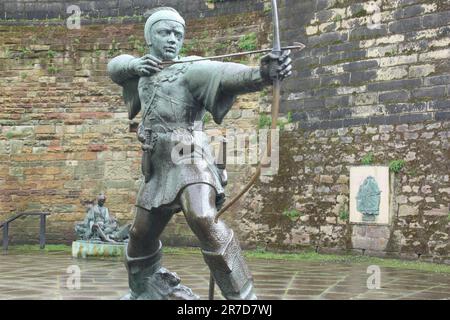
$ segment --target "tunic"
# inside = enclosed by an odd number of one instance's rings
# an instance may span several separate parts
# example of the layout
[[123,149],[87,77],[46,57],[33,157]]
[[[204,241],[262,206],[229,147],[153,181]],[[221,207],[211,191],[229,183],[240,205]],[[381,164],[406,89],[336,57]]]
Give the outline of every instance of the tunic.
[[[150,129],[152,150],[150,160],[151,174],[148,180],[142,182],[137,198],[136,206],[150,211],[152,208],[167,207],[176,212],[180,211],[179,195],[186,186],[194,184],[203,183],[210,185],[216,190],[216,205],[220,206],[224,201],[225,196],[221,178],[209,145],[207,136],[203,131],[202,119],[207,110],[211,113],[215,122],[220,124],[227,113],[231,108],[235,100],[235,96],[221,91],[220,85],[224,72],[229,67],[236,69],[237,64],[207,61],[173,65],[150,77],[143,77],[129,85],[124,87],[124,98],[128,104],[131,117],[141,110],[142,114],[141,128]],[[198,57],[189,57],[183,59],[192,59]]]

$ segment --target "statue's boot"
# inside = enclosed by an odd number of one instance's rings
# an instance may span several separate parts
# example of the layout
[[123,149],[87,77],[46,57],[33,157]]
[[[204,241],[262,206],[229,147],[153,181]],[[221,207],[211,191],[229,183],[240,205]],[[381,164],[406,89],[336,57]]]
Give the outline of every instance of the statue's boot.
[[124,300],[196,300],[200,299],[190,289],[180,284],[180,278],[175,274],[162,267],[160,262],[162,255],[161,249],[162,245],[159,241],[159,249],[150,255],[142,257],[132,257],[128,256],[127,249],[125,253],[126,261],[125,263],[128,273],[130,293],[122,298]]
[[230,238],[221,249],[216,252],[202,250],[205,261],[209,267],[217,284],[221,290],[224,297],[229,300],[256,300],[257,298],[254,292],[252,276],[243,258],[239,243],[232,232]]

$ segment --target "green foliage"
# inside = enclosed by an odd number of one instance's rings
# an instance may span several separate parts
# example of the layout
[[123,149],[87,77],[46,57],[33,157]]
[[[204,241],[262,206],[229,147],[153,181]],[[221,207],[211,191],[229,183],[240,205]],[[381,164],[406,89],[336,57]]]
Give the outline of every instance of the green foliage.
[[391,49],[391,50],[385,53],[386,58],[387,57],[391,57],[396,55],[397,53],[395,49]]
[[141,55],[145,55],[146,51],[146,46],[142,43],[139,41],[138,40],[136,44],[135,42],[135,47],[139,53]]
[[198,45],[198,42],[194,40],[195,41],[189,42],[185,42],[179,53],[180,56],[188,56],[194,49],[195,51],[195,46]]
[[14,132],[12,131],[8,131],[6,134],[6,138],[10,140],[11,139],[14,137]]
[[115,39],[113,39],[111,45],[110,49],[109,49],[107,54],[110,58],[115,56],[121,51],[117,48],[118,42],[117,44]]
[[390,171],[394,172],[395,173],[399,173],[405,165],[405,161],[403,160],[394,160],[390,162],[389,167]]
[[20,74],[22,80],[26,79],[28,75],[27,74],[26,72],[22,72],[21,75]]
[[290,110],[287,114],[287,123],[292,123],[293,121],[292,113]]
[[189,51],[190,51],[188,45],[184,45],[181,49],[179,53],[179,55],[183,57],[187,56]]
[[209,113],[205,113],[205,114],[202,120],[205,125],[211,122],[212,118],[211,114]]
[[28,55],[31,54],[32,51],[29,49],[25,47],[22,48],[18,50],[20,50],[20,57],[23,58]]
[[339,14],[338,14],[334,17],[333,21],[337,23],[338,22],[342,21],[342,16]]
[[271,126],[272,121],[271,116],[264,114],[260,114],[258,124],[258,128],[261,129],[266,128],[270,128]]
[[55,74],[59,72],[60,70],[59,68],[53,65],[50,65],[47,69],[47,71],[51,74]]
[[140,55],[144,55],[146,52],[146,44],[140,40],[135,38],[136,37],[132,35],[128,37],[128,40],[129,44],[133,46],[133,49],[137,50]]
[[56,52],[52,50],[48,50],[47,52],[47,56],[49,59],[53,59],[55,57],[56,53]]
[[280,131],[284,131],[286,122],[280,119],[277,120],[277,125],[280,130]]
[[290,219],[294,221],[298,219],[301,215],[301,214],[298,210],[294,209],[290,210],[285,210],[283,213],[284,216],[289,218]]
[[363,17],[367,15],[368,13],[365,9],[361,9],[361,10],[357,12],[352,16],[356,18],[359,17]]
[[[292,116],[292,112],[288,112],[286,120],[280,119],[277,122],[277,126],[279,127],[280,131],[284,131],[286,123],[287,124],[289,124],[293,122]],[[269,127],[271,124],[270,122],[270,124]]]
[[241,37],[238,43],[238,46],[241,50],[246,51],[251,51],[257,49],[257,35],[255,32],[251,32],[253,33],[250,33]]
[[217,51],[221,52],[226,50],[230,45],[230,43],[225,41],[221,41],[223,42],[219,42],[214,45],[215,52],[216,51]]
[[349,218],[349,213],[347,209],[342,209],[339,214],[339,216],[340,220],[345,221],[347,221]]
[[447,218],[447,220],[450,224],[450,212],[449,211]]
[[361,160],[361,163],[364,165],[369,165],[373,164],[374,160],[374,157],[372,152],[370,152],[364,156]]

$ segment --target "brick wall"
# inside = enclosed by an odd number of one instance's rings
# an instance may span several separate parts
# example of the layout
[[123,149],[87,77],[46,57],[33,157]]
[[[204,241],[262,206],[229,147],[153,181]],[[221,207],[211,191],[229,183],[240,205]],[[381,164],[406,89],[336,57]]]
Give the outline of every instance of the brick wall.
[[[145,51],[145,43],[143,35],[144,19],[140,16],[116,17],[112,19],[93,19],[83,16],[81,30],[66,29],[64,20],[50,19],[27,21],[12,19],[1,21],[0,79],[0,124],[0,221],[16,212],[31,211],[47,211],[53,213],[48,219],[48,242],[71,242],[75,236],[73,230],[74,222],[82,220],[85,214],[85,203],[102,191],[107,193],[108,199],[106,204],[122,223],[128,222],[133,218],[136,195],[140,181],[140,146],[134,133],[130,133],[130,123],[121,96],[121,88],[112,82],[106,74],[106,65],[111,58],[123,52],[138,56]],[[258,1],[235,1],[231,7],[224,3],[208,8],[204,1],[186,1],[177,9],[192,10],[192,16],[200,12],[195,5],[203,7],[205,18],[188,18],[187,53],[205,55],[239,51],[239,39],[245,34],[256,33],[258,46],[266,45],[269,29],[269,18]],[[251,128],[257,126],[260,94],[243,96],[234,107],[222,129],[229,127]],[[38,238],[38,221],[32,217],[14,222],[11,228],[12,243],[36,242]],[[196,241],[180,214],[167,229],[166,242],[173,244],[188,243],[192,244]],[[235,182],[242,173],[241,168],[230,166],[230,179]],[[257,63],[251,57],[245,63]],[[211,120],[206,127],[215,128]],[[222,16],[224,10],[229,13]]]

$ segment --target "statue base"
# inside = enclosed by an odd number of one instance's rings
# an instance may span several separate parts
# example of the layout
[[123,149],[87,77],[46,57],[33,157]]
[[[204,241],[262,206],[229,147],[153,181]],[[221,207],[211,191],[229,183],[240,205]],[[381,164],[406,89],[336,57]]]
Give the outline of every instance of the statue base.
[[101,258],[114,257],[123,257],[125,252],[126,243],[119,243],[115,244],[102,242],[98,241],[89,241],[80,240],[72,242],[72,256],[75,258],[83,258],[85,259],[91,257]]

